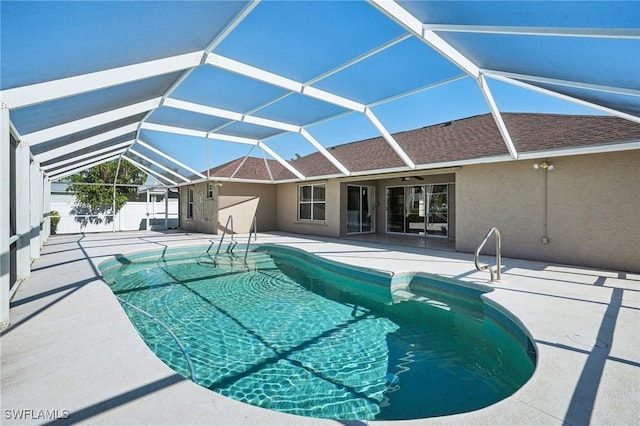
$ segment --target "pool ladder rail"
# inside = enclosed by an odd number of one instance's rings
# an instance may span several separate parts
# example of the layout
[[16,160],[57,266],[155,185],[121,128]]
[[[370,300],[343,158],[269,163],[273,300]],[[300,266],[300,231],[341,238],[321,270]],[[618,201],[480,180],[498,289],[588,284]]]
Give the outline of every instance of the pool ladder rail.
[[178,346],[184,357],[188,368],[190,373],[191,379],[194,383],[197,383],[197,376],[192,361],[190,357],[187,349],[182,342],[170,327],[163,321],[138,306],[131,303],[127,301],[116,295],[116,297],[121,303],[126,305],[142,314],[163,328],[171,336],[174,341]]
[[[215,262],[220,251],[221,247],[223,243],[228,230],[230,230],[231,241],[226,251],[228,253],[233,253],[233,249],[236,247],[237,243],[234,239],[233,216],[229,215],[226,222],[225,226],[223,229],[223,233],[214,256],[214,262]],[[256,216],[254,215],[247,242],[243,259],[245,263],[247,258],[251,239],[252,235],[255,242],[257,239],[257,235]]]
[[[475,265],[478,271],[488,270],[490,274],[490,282],[495,282],[501,280],[501,238],[499,230],[495,227],[492,227],[486,235],[481,243],[476,250],[474,259]],[[479,260],[480,251],[491,236],[493,234],[495,234],[496,246],[495,254],[496,258],[496,265],[495,269],[490,265],[480,265]]]
[[214,256],[214,261],[216,260],[219,253],[227,232],[227,230],[230,230],[231,241],[226,251],[228,253],[232,253],[237,243],[234,239],[233,216],[229,215],[227,219],[226,223],[223,229],[223,233]]

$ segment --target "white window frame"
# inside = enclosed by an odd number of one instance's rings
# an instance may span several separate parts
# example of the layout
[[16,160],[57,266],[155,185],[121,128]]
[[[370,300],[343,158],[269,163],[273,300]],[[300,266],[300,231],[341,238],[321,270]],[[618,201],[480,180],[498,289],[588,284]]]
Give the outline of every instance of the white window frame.
[[194,196],[194,192],[193,188],[187,188],[187,218],[189,219],[193,219]]
[[[304,184],[298,186],[297,214],[297,220],[303,222],[313,222],[326,223],[326,185],[323,183],[320,184]],[[325,207],[324,211],[325,213],[324,218],[320,219],[314,218],[314,205],[322,203]],[[311,199],[308,201],[302,201],[301,196],[302,188],[309,187],[311,188]],[[300,216],[301,206],[306,204],[310,205],[310,218],[301,218]],[[315,200],[316,187],[323,187],[324,196],[322,200]]]
[[207,186],[207,198],[209,199],[213,199],[214,197],[214,183],[208,183]]

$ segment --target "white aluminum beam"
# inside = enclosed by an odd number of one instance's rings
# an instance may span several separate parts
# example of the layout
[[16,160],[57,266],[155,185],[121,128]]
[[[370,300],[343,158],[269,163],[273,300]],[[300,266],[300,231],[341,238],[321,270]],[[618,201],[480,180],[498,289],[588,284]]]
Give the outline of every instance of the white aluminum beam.
[[229,135],[222,134],[213,132],[207,134],[207,139],[212,139],[230,142],[246,144],[251,145],[258,145],[260,141],[253,139],[247,138]]
[[189,53],[111,69],[36,84],[4,90],[0,92],[0,99],[8,105],[10,109],[14,109],[93,91],[104,88],[170,73],[179,71],[199,65],[204,51],[197,51]]
[[51,181],[45,173],[40,183],[42,186],[42,201],[41,220],[43,224],[40,235],[41,235],[41,242],[43,243],[47,241],[50,235],[50,215],[51,207],[50,209],[51,199]]
[[348,177],[351,173],[345,166],[326,150],[326,148],[319,143],[306,129],[301,129],[300,134],[310,143],[326,158],[339,170]]
[[292,173],[300,179],[304,180],[307,178],[296,169],[272,150],[264,143],[261,141],[257,144],[261,148],[277,161],[290,171]]
[[180,100],[172,98],[165,98],[162,104],[164,106],[188,111],[211,116],[223,118],[236,121],[242,121],[243,115],[239,113],[223,109]]
[[93,157],[99,154],[115,151],[119,148],[125,148],[133,144],[134,140],[129,141],[125,142],[80,155],[76,156],[70,158],[46,165],[40,167],[42,170],[46,171],[62,166],[66,164],[78,162],[83,159]]
[[590,102],[566,95],[550,90],[543,88],[518,80],[506,77],[499,74],[492,74],[488,71],[485,75],[494,79],[498,80],[520,87],[540,93],[558,98],[570,102],[590,108],[592,108],[606,113],[615,116],[638,123],[640,123],[640,117]]
[[192,182],[178,173],[157,162],[146,156],[138,152],[131,148],[129,148],[129,152],[146,161],[167,172],[188,183]]
[[232,33],[235,28],[252,12],[255,7],[259,5],[260,0],[253,0],[246,5],[244,9],[240,12],[228,26],[218,34],[214,40],[209,44],[205,50],[208,53],[213,51],[228,35]]
[[207,178],[203,174],[184,164],[170,156],[150,145],[139,139],[135,142],[139,145],[147,149],[168,160],[172,162],[180,167],[193,173],[201,178]]
[[614,152],[633,150],[640,150],[640,140],[632,140],[632,141],[599,145],[586,146],[582,147],[554,149],[546,151],[536,151],[528,153],[522,153],[519,158],[520,160],[527,159],[539,159],[588,154]]
[[262,149],[263,160],[266,168],[270,178],[271,183],[272,182],[274,182],[273,174],[272,173],[267,160],[264,149],[263,151]]
[[206,63],[210,65],[270,84],[283,88],[290,91],[302,94],[349,109],[360,112],[364,112],[365,106],[359,103],[325,91],[310,86],[306,86],[302,83],[255,67],[240,62],[223,56],[211,53],[207,56]]
[[100,161],[106,158],[110,158],[117,157],[122,153],[128,148],[120,148],[119,150],[110,152],[100,155],[95,156],[78,162],[49,172],[52,176],[61,174],[71,170],[76,170],[79,168],[87,168],[87,164],[91,164],[95,162]]
[[492,77],[497,75],[508,78],[519,80],[526,80],[532,82],[562,86],[594,91],[633,96],[640,97],[640,90],[634,89],[585,83],[574,81],[564,80],[537,76],[492,70],[482,70],[481,72],[486,75]]
[[213,66],[258,80],[280,87],[284,88],[291,91],[300,93],[303,87],[302,83],[296,81],[255,67],[217,54],[209,53],[206,59],[206,63]]
[[100,134],[76,142],[70,143],[61,147],[49,150],[34,156],[39,162],[43,163],[54,159],[80,150],[91,146],[105,142],[120,136],[135,132],[138,126],[138,123],[134,123]]
[[58,180],[72,175],[80,172],[87,169],[107,162],[112,161],[122,154],[116,154],[98,161],[81,166],[75,168],[67,171],[56,174],[50,176],[51,181]]
[[423,28],[430,31],[456,32],[471,33],[511,35],[536,36],[572,37],[628,39],[640,39],[640,30],[636,29],[581,28],[559,27],[494,26],[476,25],[460,25],[438,24],[424,24]]
[[177,134],[202,138],[206,138],[207,132],[203,131],[196,130],[178,127],[145,122],[140,125],[140,130],[149,130]]
[[287,123],[254,116],[250,115],[245,115],[242,119],[243,122],[276,129],[291,132],[298,132],[301,127]]
[[373,49],[334,68],[306,82],[305,85],[311,85],[326,78],[350,67],[353,65],[378,54],[412,37],[413,34],[405,33]]
[[38,162],[34,159],[32,159],[30,165],[30,181],[29,186],[30,210],[30,236],[31,240],[30,245],[31,253],[30,255],[31,259],[36,259],[40,257],[40,250],[41,246],[40,233],[42,214],[42,181],[43,173]]
[[[308,86],[331,76],[357,63],[362,61],[412,37],[414,35],[406,33],[375,48],[328,71],[304,83],[303,86]],[[274,104],[293,94],[293,92],[288,92],[250,110],[244,115],[250,115]],[[342,115],[350,113],[351,111],[347,112],[342,112],[330,118],[336,118]],[[311,124],[307,124],[308,127]]]
[[257,145],[251,147],[248,153],[247,153],[231,175],[230,178],[234,178],[236,174],[237,174],[244,164],[254,150],[257,146]]
[[[202,62],[206,55],[210,53],[244,20],[259,3],[259,0],[254,0],[246,5],[242,11],[229,23],[225,29],[218,33],[214,39],[203,52],[203,54],[198,65],[202,64]],[[177,79],[165,93],[162,98],[168,98],[192,73],[196,69],[197,65],[194,65],[183,72],[181,76]],[[143,118],[142,122],[144,122],[150,117],[150,112]],[[138,130],[137,139],[140,135]]]
[[[16,234],[20,236],[16,244],[17,251],[16,255],[17,271],[16,269],[18,282],[30,276],[31,254],[29,232],[30,234],[30,219],[29,215],[30,207],[29,191],[30,179],[30,151],[29,147],[25,142],[21,140],[16,150],[15,163],[16,219]],[[3,206],[4,209],[9,206]]]
[[433,31],[424,28],[423,23],[396,2],[389,0],[369,0],[370,3],[389,16],[405,28],[417,36],[424,42],[430,46],[470,75],[477,79],[479,76],[479,68],[472,62]]
[[373,113],[371,109],[366,108],[365,113],[366,116],[372,124],[376,127],[383,137],[391,147],[407,166],[412,169],[416,168],[415,164],[393,137],[386,129]]
[[[395,95],[390,96],[386,98],[378,100],[368,104],[367,107],[371,108],[391,102],[429,90],[470,77],[467,74],[463,73],[458,75],[433,83],[414,89]],[[308,126],[316,124],[317,123],[313,123]]]
[[365,105],[357,102],[332,93],[321,90],[311,86],[304,86],[304,87],[301,93],[307,96],[340,106],[341,107],[362,113],[364,113]]
[[17,243],[17,266],[18,280],[25,279],[31,275],[31,251],[29,233],[31,229],[31,223],[29,215],[31,208],[31,204],[29,198],[29,188],[31,176],[31,163],[29,147],[22,139],[16,149],[16,178],[15,182],[16,188],[16,232],[20,237]]
[[192,136],[202,138],[214,139],[231,142],[254,145],[258,145],[258,140],[247,138],[210,132],[183,128],[146,122],[141,124],[140,129],[152,130],[162,132]]
[[512,158],[517,159],[518,157],[518,153],[514,145],[509,132],[503,120],[500,112],[489,88],[486,81],[486,78],[481,73],[478,83],[481,90],[490,110],[505,144]]
[[216,117],[258,125],[292,132],[298,132],[301,127],[286,123],[245,114],[245,115],[236,112],[189,102],[179,100],[171,98],[166,98],[163,104],[165,106]]
[[0,182],[4,182],[0,186],[0,293],[0,323],[8,323],[10,319],[10,270],[11,266],[10,257],[10,212],[11,201],[10,192],[10,185],[12,185],[12,181],[10,173],[10,158],[11,150],[9,110],[5,104],[0,101]]
[[24,135],[23,139],[32,146],[61,137],[92,128],[101,125],[146,112],[158,107],[162,98],[156,98],[128,106],[63,124]]
[[[130,158],[123,154],[122,158],[129,162],[136,167],[150,175],[155,177],[157,179],[161,179],[166,181],[170,183],[175,186],[177,186],[177,183],[145,166]],[[163,183],[159,180],[162,185],[167,186],[167,185]]]

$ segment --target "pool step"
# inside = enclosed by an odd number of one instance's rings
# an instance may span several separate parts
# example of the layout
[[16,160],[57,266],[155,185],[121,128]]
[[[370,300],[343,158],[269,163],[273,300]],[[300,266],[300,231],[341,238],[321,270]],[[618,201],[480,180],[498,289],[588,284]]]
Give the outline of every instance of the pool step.
[[437,308],[449,311],[451,308],[450,306],[443,302],[423,296],[418,295],[412,292],[405,288],[406,289],[398,289],[392,292],[392,303],[400,303],[410,301],[422,303],[430,305]]
[[272,258],[266,254],[253,252],[245,259],[242,257],[231,254],[232,253],[219,255],[215,258],[207,257],[197,262],[201,265],[205,265],[218,268],[231,269],[237,268],[240,269],[249,269],[253,270],[256,269],[271,268],[275,266]]

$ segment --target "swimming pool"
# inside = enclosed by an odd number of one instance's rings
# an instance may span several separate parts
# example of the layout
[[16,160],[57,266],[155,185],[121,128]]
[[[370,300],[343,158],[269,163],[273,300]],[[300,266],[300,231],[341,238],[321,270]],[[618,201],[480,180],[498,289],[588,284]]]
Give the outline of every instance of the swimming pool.
[[337,419],[390,420],[423,418],[464,412],[482,408],[511,395],[529,379],[535,367],[535,352],[529,338],[506,313],[480,298],[489,289],[421,274],[389,274],[330,262],[297,250],[279,246],[255,246],[244,263],[241,256],[226,254],[214,258],[204,246],[140,253],[118,257],[100,264],[101,271],[144,341],[158,357],[180,374],[213,391],[250,404],[299,415]]

